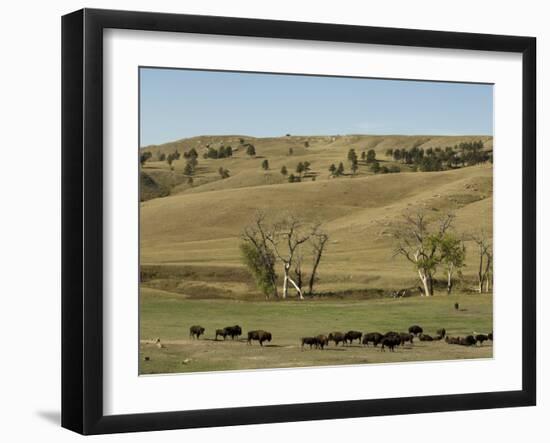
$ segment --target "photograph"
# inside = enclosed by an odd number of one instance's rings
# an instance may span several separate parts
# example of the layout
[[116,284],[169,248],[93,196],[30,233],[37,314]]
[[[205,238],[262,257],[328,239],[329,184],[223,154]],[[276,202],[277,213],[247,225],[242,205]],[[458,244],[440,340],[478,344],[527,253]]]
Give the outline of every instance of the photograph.
[[493,84],[425,81],[139,67],[140,289],[139,293],[140,375],[151,374],[396,363],[487,358],[493,357]]

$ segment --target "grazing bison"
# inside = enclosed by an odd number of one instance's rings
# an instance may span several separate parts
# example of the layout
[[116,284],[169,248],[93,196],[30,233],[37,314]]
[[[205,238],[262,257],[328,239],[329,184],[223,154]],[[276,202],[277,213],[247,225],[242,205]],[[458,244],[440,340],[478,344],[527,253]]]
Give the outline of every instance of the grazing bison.
[[355,331],[351,330],[347,332],[344,337],[344,343],[348,343],[348,340],[351,345],[356,338],[360,344],[361,343],[362,333],[358,331]]
[[409,327],[408,332],[416,336],[419,334],[423,333],[423,328],[417,325],[412,325],[414,326]]
[[422,341],[432,341],[434,340],[433,337],[427,334],[420,334],[419,336],[419,340]]
[[436,330],[436,334],[435,340],[439,340],[443,339],[446,335],[446,330],[443,328]]
[[380,343],[383,337],[383,335],[377,332],[372,332],[374,333],[370,333],[364,334],[362,341],[363,345],[369,346],[368,345],[369,342],[372,342],[375,347]]
[[488,339],[492,341],[493,341],[493,332],[490,332],[488,335]]
[[336,347],[341,341],[343,345],[345,341],[345,334],[341,332],[330,332],[328,336],[328,341],[334,341]]
[[389,348],[391,352],[395,352],[394,351],[395,346],[399,346],[401,343],[401,339],[399,334],[394,332],[389,332],[382,338],[381,342],[382,346],[381,347],[381,351],[385,351],[385,347]]
[[412,343],[413,345],[414,335],[413,334],[407,333],[401,333],[400,335],[401,345],[403,346],[406,342],[410,342],[412,346]]
[[194,338],[199,339],[200,336],[204,334],[205,330],[205,328],[199,325],[194,325],[190,327],[190,337]]
[[457,310],[458,312],[459,308],[459,303],[455,303],[454,306],[455,310]]
[[471,346],[476,344],[477,342],[474,336],[472,335],[468,335],[468,336],[460,338],[460,340],[459,344],[465,346]]
[[312,346],[316,346],[317,345],[317,341],[316,337],[302,337],[301,340],[301,346],[303,349],[305,345],[309,345],[309,346],[311,350]]
[[329,346],[328,345],[329,340],[327,336],[322,334],[315,337],[316,343],[316,348],[320,348],[323,350],[325,346]]
[[476,334],[475,336],[476,342],[480,344],[481,346],[483,343],[483,342],[488,340],[488,335],[484,334]]
[[[242,330],[240,326],[239,325],[235,325],[233,326],[229,326],[224,328],[225,334],[226,336],[230,336],[232,340],[233,339],[242,335]],[[225,340],[225,335],[224,338]]]
[[452,337],[446,336],[445,338],[445,342],[449,344],[460,344],[460,337]]
[[226,339],[227,334],[225,329],[216,329],[215,334],[215,340],[219,339],[218,338],[218,336],[222,336],[225,341],[225,337]]
[[255,330],[253,331],[249,331],[248,334],[247,343],[250,344],[254,340],[259,341],[260,345],[263,346],[263,342],[267,341],[271,342],[272,338],[272,334],[269,332],[262,330]]

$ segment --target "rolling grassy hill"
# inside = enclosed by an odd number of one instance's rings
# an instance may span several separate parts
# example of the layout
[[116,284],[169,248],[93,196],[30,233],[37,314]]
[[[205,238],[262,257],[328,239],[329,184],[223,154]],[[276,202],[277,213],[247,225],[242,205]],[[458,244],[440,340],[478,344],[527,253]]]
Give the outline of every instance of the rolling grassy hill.
[[[242,230],[252,219],[258,209],[273,217],[292,212],[308,222],[320,221],[330,238],[327,250],[320,267],[318,289],[323,292],[354,291],[372,288],[389,290],[416,285],[415,275],[409,263],[399,258],[392,258],[392,244],[384,228],[406,211],[421,208],[434,216],[450,211],[456,214],[456,228],[465,234],[482,228],[490,232],[492,221],[492,165],[481,165],[439,172],[411,172],[407,166],[399,164],[403,172],[396,174],[373,174],[365,163],[360,162],[358,174],[331,179],[328,169],[329,164],[342,162],[349,168],[346,158],[349,149],[354,148],[359,156],[364,149],[374,149],[380,162],[390,165],[398,164],[384,155],[387,149],[417,146],[424,148],[453,146],[458,143],[483,140],[485,149],[492,149],[492,137],[367,136],[291,137],[256,139],[238,136],[198,137],[142,149],[152,152],[155,159],[156,151],[171,153],[176,149],[182,153],[194,147],[201,154],[208,143],[215,148],[221,143],[234,146],[233,158],[207,159],[200,157],[193,185],[187,184],[183,175],[184,157],[173,162],[173,172],[166,162],[148,161],[142,169],[164,187],[171,187],[170,196],[150,199],[141,203],[141,263],[144,269],[162,270],[166,281],[153,283],[161,290],[174,283],[169,283],[169,276],[189,272],[196,277],[186,279],[173,289],[182,294],[216,297],[260,297],[243,267],[238,247]],[[297,162],[311,162],[311,170],[300,183],[289,183],[280,172],[282,165],[293,173]],[[476,259],[469,253],[464,273],[467,278],[474,276]],[[240,138],[255,145],[257,156],[249,157],[240,146]],[[230,177],[222,180],[217,172],[220,166],[230,171]],[[269,159],[270,170],[264,171],[261,167],[262,159]],[[212,268],[220,269],[219,274],[212,276]],[[232,275],[240,275],[236,282]]]

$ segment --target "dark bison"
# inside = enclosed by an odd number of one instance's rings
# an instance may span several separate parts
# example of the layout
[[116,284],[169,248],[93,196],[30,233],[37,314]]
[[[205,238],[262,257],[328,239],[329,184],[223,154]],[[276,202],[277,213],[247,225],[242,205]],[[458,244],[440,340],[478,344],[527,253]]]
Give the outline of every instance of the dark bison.
[[383,337],[383,335],[377,332],[372,332],[374,333],[368,333],[363,335],[362,343],[367,346],[369,342],[372,342],[375,347],[380,343]]
[[414,336],[413,334],[407,333],[401,333],[400,335],[401,345],[403,345],[407,342],[409,342],[412,344],[413,344]]
[[249,331],[248,334],[247,343],[250,344],[254,340],[259,341],[260,345],[263,346],[263,342],[267,341],[271,342],[272,338],[272,334],[269,332],[261,330],[256,330],[252,331]]
[[224,328],[225,334],[224,339],[225,337],[226,336],[230,336],[232,340],[233,339],[242,335],[242,330],[240,326],[239,325],[235,325],[233,326],[229,326]]
[[433,337],[427,334],[420,334],[419,336],[419,340],[422,341],[432,341],[434,340]]
[[476,342],[480,344],[481,345],[484,343],[482,342],[489,340],[488,335],[484,334],[476,334],[475,336]]
[[457,310],[458,312],[459,308],[459,303],[455,303],[454,306],[455,310]]
[[488,339],[492,341],[493,341],[493,332],[490,332],[488,335]]
[[317,345],[317,341],[316,337],[302,337],[301,339],[301,343],[302,349],[305,345],[309,345],[309,346],[311,350],[312,346],[316,346]]
[[202,335],[204,334],[205,330],[205,328],[199,325],[194,325],[190,327],[190,337],[196,338],[197,339]]
[[342,345],[345,341],[345,334],[341,332],[330,332],[328,336],[328,340],[329,342],[332,341],[334,342],[336,346],[341,342],[342,342]]
[[219,339],[218,338],[218,336],[221,336],[225,339],[227,335],[225,329],[216,329],[215,336],[215,340]]
[[347,332],[344,337],[344,343],[348,343],[348,340],[351,345],[356,338],[360,344],[361,343],[362,333],[358,331],[355,331],[351,330]]
[[389,332],[382,338],[381,343],[381,351],[385,351],[385,347],[389,348],[391,352],[394,352],[395,347],[400,345],[401,343],[401,339],[400,334],[393,332]]
[[443,328],[436,330],[436,335],[435,339],[438,340],[439,340],[443,339],[446,335],[446,330]]
[[328,346],[329,340],[327,336],[322,334],[315,337],[316,343],[316,348],[319,348],[324,349],[325,346]]
[[416,336],[419,334],[423,333],[423,328],[417,325],[414,325],[408,328],[408,332]]
[[472,335],[468,335],[468,336],[460,338],[460,340],[459,344],[465,346],[471,346],[476,344],[477,342],[474,336]]

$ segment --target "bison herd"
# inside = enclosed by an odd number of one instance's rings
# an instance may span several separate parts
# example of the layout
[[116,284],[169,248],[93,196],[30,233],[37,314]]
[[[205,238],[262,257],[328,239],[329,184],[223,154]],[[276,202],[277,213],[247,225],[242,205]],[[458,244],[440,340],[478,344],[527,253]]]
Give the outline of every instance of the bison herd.
[[[438,341],[444,339],[446,343],[467,346],[481,345],[486,341],[493,341],[493,333],[485,334],[474,333],[463,337],[454,337],[448,336],[444,328],[438,329],[435,335],[424,334],[423,328],[418,325],[413,325],[408,328],[408,332],[399,332],[391,331],[384,334],[377,332],[362,333],[353,329],[346,332],[331,332],[327,335],[323,334],[301,338],[301,345],[302,349],[307,346],[311,349],[323,349],[333,342],[337,347],[340,343],[344,346],[353,344],[356,339],[358,343],[368,347],[370,343],[376,348],[380,343],[382,352],[387,348],[392,352],[398,347],[408,343],[412,345],[415,339],[425,342]],[[252,330],[247,333],[247,344],[251,345],[253,341],[258,341],[261,347],[266,342],[271,342],[273,334],[264,330]],[[242,335],[242,329],[238,324],[215,330],[215,341],[219,337],[235,339]],[[199,325],[192,325],[190,329],[190,337],[198,339],[205,334],[205,328]]]

